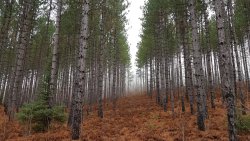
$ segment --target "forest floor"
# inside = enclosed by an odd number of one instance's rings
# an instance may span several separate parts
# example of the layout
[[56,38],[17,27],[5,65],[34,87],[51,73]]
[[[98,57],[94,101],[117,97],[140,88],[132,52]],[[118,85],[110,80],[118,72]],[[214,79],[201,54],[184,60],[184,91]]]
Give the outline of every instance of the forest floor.
[[[175,114],[174,116],[168,107],[168,112],[164,112],[162,108],[156,104],[155,99],[151,99],[144,95],[135,95],[119,99],[117,104],[117,108],[115,112],[113,112],[111,104],[104,106],[104,118],[100,120],[97,116],[97,111],[95,110],[89,115],[84,118],[84,122],[82,128],[82,133],[81,139],[92,141],[184,141],[228,141],[227,122],[225,106],[223,106],[219,100],[216,100],[216,110],[209,109],[209,119],[206,120],[206,131],[198,131],[196,121],[196,116],[190,114],[188,105],[186,102],[186,112],[182,114],[180,107],[180,103],[175,103]],[[3,107],[0,107],[0,141],[70,141],[70,131],[66,125],[53,125],[47,133],[35,133],[29,136],[25,135],[28,130],[17,122],[8,122],[7,116],[4,116]],[[248,134],[243,134],[238,136],[240,141],[250,141],[250,133]]]

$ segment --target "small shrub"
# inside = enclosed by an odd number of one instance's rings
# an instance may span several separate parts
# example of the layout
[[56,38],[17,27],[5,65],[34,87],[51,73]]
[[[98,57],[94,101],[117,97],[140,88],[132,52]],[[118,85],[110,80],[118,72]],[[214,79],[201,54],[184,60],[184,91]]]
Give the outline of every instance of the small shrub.
[[33,131],[38,132],[46,131],[48,128],[51,121],[56,121],[60,123],[62,123],[65,121],[65,117],[64,108],[61,106],[55,106],[51,108],[50,109],[47,105],[40,101],[39,101],[31,103],[27,104],[26,104],[21,108],[19,113],[17,113],[17,117],[20,122],[24,124],[29,123],[31,123]]
[[64,112],[64,107],[60,106],[54,106],[50,107],[48,103],[49,103],[49,98],[51,95],[49,81],[50,83],[50,70],[48,66],[47,72],[45,75],[44,79],[43,79],[41,88],[38,94],[38,99],[32,103],[24,104],[21,108],[19,113],[17,113],[17,117],[20,122],[24,124],[27,124],[32,127],[33,131],[37,132],[46,131],[47,131],[48,128],[51,122],[52,121],[63,122],[66,120],[66,116]]
[[245,115],[243,116],[239,116],[236,121],[236,127],[239,132],[239,133],[244,132],[250,132],[250,115]]

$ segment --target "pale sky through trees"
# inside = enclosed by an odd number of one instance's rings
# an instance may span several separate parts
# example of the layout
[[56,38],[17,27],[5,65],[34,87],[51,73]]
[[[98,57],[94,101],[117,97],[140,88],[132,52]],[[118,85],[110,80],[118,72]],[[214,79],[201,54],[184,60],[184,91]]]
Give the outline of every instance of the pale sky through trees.
[[128,40],[130,48],[131,59],[132,67],[133,72],[135,72],[136,68],[136,60],[137,44],[140,40],[140,38],[139,36],[141,32],[141,22],[140,18],[142,18],[143,14],[143,12],[141,8],[144,4],[145,0],[128,0],[130,3],[130,5],[128,9],[127,20],[128,18],[128,24],[126,28],[128,30],[127,32],[128,36]]

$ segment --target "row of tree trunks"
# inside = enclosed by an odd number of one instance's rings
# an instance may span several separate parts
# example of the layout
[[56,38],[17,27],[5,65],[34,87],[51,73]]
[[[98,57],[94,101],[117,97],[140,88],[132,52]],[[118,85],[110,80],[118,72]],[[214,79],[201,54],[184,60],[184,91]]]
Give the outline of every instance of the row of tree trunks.
[[202,85],[203,83],[203,71],[201,53],[201,49],[199,41],[199,36],[198,31],[197,20],[195,12],[195,5],[194,0],[189,0],[189,9],[191,16],[192,33],[192,37],[194,53],[193,55],[195,72],[194,74],[196,82],[195,85],[195,93],[197,97],[197,120],[198,128],[201,130],[205,130],[204,118],[205,110],[205,102],[203,98],[204,97],[206,96],[204,86]]

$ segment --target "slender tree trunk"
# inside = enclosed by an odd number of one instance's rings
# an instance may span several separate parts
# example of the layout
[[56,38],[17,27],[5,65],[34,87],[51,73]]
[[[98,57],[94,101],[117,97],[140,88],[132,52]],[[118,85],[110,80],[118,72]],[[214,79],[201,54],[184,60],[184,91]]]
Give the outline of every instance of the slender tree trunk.
[[238,79],[239,93],[241,104],[240,102],[242,109],[242,114],[244,115],[246,114],[245,99],[245,94],[243,93],[244,89],[243,85],[244,86],[242,79],[241,64],[239,58],[237,46],[235,46],[234,49],[236,57],[237,66],[238,74]]
[[228,0],[227,3],[226,8],[227,6],[227,11],[225,10],[223,10],[226,20],[225,22],[226,24],[225,28],[227,33],[226,34],[227,44],[230,45],[230,49],[231,57],[232,66],[230,66],[232,71],[231,70],[231,74],[230,74],[233,85],[233,94],[234,92],[236,96],[237,94],[237,89],[236,74],[236,70],[237,64],[235,62],[235,58],[233,52],[234,43],[233,42],[234,40],[233,27],[234,29],[233,24],[234,24],[232,19],[233,19],[232,1],[233,0]]
[[[147,95],[148,97],[150,92],[149,91],[149,86],[148,73],[148,60],[145,65],[145,73],[146,85]],[[128,78],[129,78],[129,77],[128,76]]]
[[225,35],[224,20],[222,9],[224,9],[223,4],[224,6],[224,2],[219,0],[214,0],[215,4],[215,9],[217,22],[217,26],[219,42],[220,60],[220,68],[223,73],[221,73],[222,88],[222,92],[224,93],[226,99],[227,107],[228,126],[229,138],[230,141],[236,141],[237,139],[236,135],[235,120],[235,105],[234,100],[235,96],[232,89],[232,80],[230,80],[230,67],[231,65],[230,54],[228,46],[226,43]]
[[206,35],[206,45],[205,43],[207,50],[206,55],[207,67],[208,83],[208,92],[210,93],[211,107],[214,108],[215,108],[215,103],[214,99],[215,101],[214,90],[213,83],[212,68],[211,69],[212,64],[211,59],[212,61],[211,54],[211,48],[210,39],[209,24],[207,8],[208,7],[206,2],[204,1],[206,0],[203,0],[203,8],[204,6],[203,12],[205,25]]
[[115,51],[113,63],[113,69],[112,67],[113,71],[112,87],[112,98],[113,106],[113,110],[116,110],[116,101],[118,96],[117,95],[117,82],[118,84],[117,79],[117,68],[115,67],[119,66],[116,64],[118,64],[117,60],[118,62],[117,57],[118,57],[117,52],[118,54],[117,50],[118,46],[117,45],[117,34],[115,29],[114,31],[114,35],[113,39]]
[[81,112],[82,110],[82,100],[84,96],[85,88],[85,70],[86,61],[85,63],[86,58],[87,44],[88,39],[89,19],[89,9],[90,5],[89,0],[84,0],[83,3],[82,9],[81,26],[79,42],[80,46],[79,45],[78,56],[77,76],[75,84],[77,90],[73,93],[74,97],[74,99],[72,99],[72,109],[73,113],[72,120],[72,140],[78,140],[80,137],[81,118],[82,114]]
[[182,112],[185,112],[185,106],[184,99],[183,86],[183,82],[182,67],[182,60],[180,59],[182,59],[181,55],[182,57],[181,51],[182,53],[182,47],[180,47],[180,51],[178,55],[179,65],[179,80],[180,80],[179,84],[180,90],[181,98]]
[[170,95],[171,103],[171,108],[173,119],[175,116],[175,112],[174,109],[175,105],[174,101],[175,103],[174,98],[174,77],[175,79],[174,73],[175,75],[174,70],[174,60],[172,56],[171,65],[172,63],[171,68],[171,72],[170,70],[171,74],[171,85],[170,83],[171,87],[170,89],[171,89]]
[[151,54],[150,61],[150,96],[152,99],[153,93],[153,59]]
[[106,2],[107,1],[103,0],[101,2],[101,11],[100,28],[100,46],[98,60],[99,63],[97,64],[99,65],[98,68],[98,116],[101,118],[103,118],[103,108],[102,110],[103,106],[102,103],[103,87],[103,70],[104,72],[103,65],[104,61],[103,56],[105,42],[104,41],[104,23],[105,19],[104,18],[104,14],[105,10]]
[[200,51],[201,49],[198,37],[199,37],[198,31],[197,20],[195,13],[195,5],[194,0],[189,0],[189,8],[191,15],[192,34],[193,47],[194,51],[194,65],[195,71],[194,75],[196,80],[195,89],[196,87],[197,103],[197,110],[198,114],[197,115],[197,119],[198,129],[204,131],[205,129],[204,116],[205,108],[204,104],[203,97],[206,96],[202,80],[203,75],[202,62],[201,52]]
[[156,103],[160,105],[161,101],[160,86],[160,69],[161,49],[162,45],[161,42],[162,30],[163,30],[162,26],[163,22],[162,17],[163,19],[163,14],[162,10],[159,10],[158,16],[159,20],[157,24],[156,25],[156,29],[155,33],[156,31],[155,39],[156,37],[155,43],[156,47],[155,45],[156,53],[155,61],[156,75]]
[[49,101],[48,102],[50,107],[52,106],[53,102],[52,103],[52,98],[56,93],[57,82],[58,66],[59,62],[58,61],[58,57],[59,41],[59,34],[60,30],[61,14],[62,4],[62,0],[58,0],[56,1],[57,7],[57,11],[56,18],[55,29],[53,45],[52,58],[51,74],[50,85],[51,93],[49,97]]
[[2,79],[2,80],[0,84],[2,87],[0,93],[0,104],[4,104],[4,102],[5,91],[7,80],[9,79],[6,71],[4,78],[3,76]]
[[[249,25],[248,29],[249,27],[248,32],[248,42],[249,54],[250,52],[250,23]],[[250,81],[249,83],[250,80],[248,80],[247,89],[248,87],[248,92],[250,92]]]
[[194,110],[193,105],[194,101],[193,94],[193,87],[192,73],[191,60],[190,51],[187,39],[187,16],[185,16],[186,12],[185,11],[187,10],[184,10],[182,14],[184,14],[184,16],[182,17],[180,17],[179,31],[180,31],[180,38],[181,44],[183,48],[184,58],[185,78],[185,93],[187,101],[189,98],[190,110],[191,114],[194,114]]
[[250,83],[248,67],[247,57],[245,56],[247,56],[246,51],[244,44],[243,42],[241,46],[242,53],[243,63],[245,75],[245,79],[247,84],[247,88],[250,84],[248,83]]
[[[236,35],[234,23],[233,10],[232,4],[232,0],[229,0],[228,3],[229,18],[231,22],[230,26],[231,26],[230,30],[231,36],[232,45],[233,47],[231,48],[234,49],[236,64],[234,70],[236,71],[236,67],[237,67],[238,75],[238,84],[239,88],[237,92],[237,81],[235,80],[235,97],[236,95],[235,103],[237,100],[237,95],[239,94],[240,99],[241,103],[242,113],[244,116],[246,113],[245,101],[244,86],[242,79],[241,64],[239,58],[237,46],[238,45],[236,37],[237,37]],[[236,80],[236,72],[235,73],[235,78]],[[233,55],[233,50],[232,51],[232,57]],[[232,58],[234,58],[233,56]]]
[[19,18],[22,18],[21,23],[21,30],[19,36],[19,41],[16,54],[16,61],[14,77],[13,85],[12,90],[10,117],[11,120],[15,119],[14,118],[15,113],[18,107],[17,106],[17,96],[21,95],[20,94],[20,90],[22,81],[22,73],[24,64],[25,52],[27,47],[29,43],[32,27],[32,21],[36,11],[36,8],[34,4],[34,1],[26,0],[23,1],[24,4],[23,9],[23,13],[21,17]]
[[164,103],[163,107],[165,112],[167,111],[168,100],[169,94],[169,64],[168,66],[169,61],[168,63],[169,59],[167,52],[167,49],[165,49],[166,56],[165,57],[165,94]]

